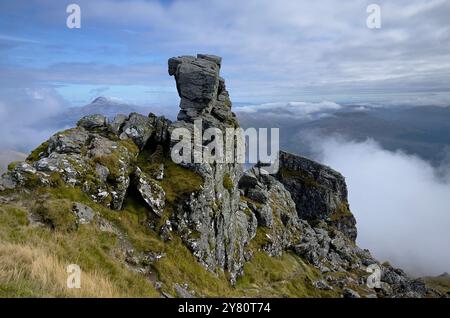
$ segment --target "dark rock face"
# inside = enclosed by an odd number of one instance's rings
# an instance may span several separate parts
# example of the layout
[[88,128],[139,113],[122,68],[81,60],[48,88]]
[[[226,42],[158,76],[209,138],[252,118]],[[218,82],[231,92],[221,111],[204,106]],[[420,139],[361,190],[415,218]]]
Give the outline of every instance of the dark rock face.
[[300,218],[310,221],[316,221],[323,220],[339,229],[350,238],[355,241],[357,234],[356,225],[356,221],[349,209],[347,198],[347,188],[344,177],[339,173],[328,167],[303,157],[291,154],[281,151],[279,158],[279,171],[277,175],[278,179],[291,194],[296,206],[297,212]]

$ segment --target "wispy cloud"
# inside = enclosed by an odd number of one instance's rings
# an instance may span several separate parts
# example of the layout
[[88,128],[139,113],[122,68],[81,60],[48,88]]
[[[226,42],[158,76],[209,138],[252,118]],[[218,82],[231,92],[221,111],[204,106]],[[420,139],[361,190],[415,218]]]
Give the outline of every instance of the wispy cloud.
[[[368,101],[386,93],[411,94],[438,92],[447,94],[450,90],[450,28],[448,21],[450,2],[417,0],[411,1],[378,1],[382,9],[382,29],[369,31],[365,23],[367,17],[366,8],[372,1],[360,0],[350,3],[334,0],[326,0],[316,4],[309,1],[268,0],[232,1],[154,1],[132,0],[127,2],[110,0],[81,1],[83,28],[72,32],[65,28],[65,9],[62,4],[49,1],[10,2],[0,4],[0,12],[7,12],[19,21],[27,19],[28,23],[19,24],[7,18],[3,22],[4,35],[14,29],[14,36],[20,35],[25,39],[43,39],[64,48],[64,54],[51,47],[29,52],[26,60],[29,65],[39,65],[43,60],[56,62],[46,65],[46,73],[61,74],[60,67],[68,67],[72,64],[73,72],[82,76],[65,77],[64,81],[107,82],[124,78],[131,85],[143,83],[144,71],[149,78],[156,75],[162,82],[166,79],[165,66],[167,58],[176,55],[209,52],[224,56],[223,72],[234,100],[260,103],[291,100],[335,100],[364,99]],[[46,74],[45,80],[61,80],[61,76]],[[25,61],[26,52],[16,55]],[[145,66],[149,64],[159,65],[161,69]],[[134,76],[128,73],[126,69],[134,71]],[[174,85],[167,80],[164,85]]]
[[37,44],[41,42],[31,39],[29,39],[20,37],[12,36],[8,35],[0,34],[0,41],[21,42],[19,43],[30,43]]
[[293,119],[296,117],[303,119],[309,115],[327,111],[340,110],[342,106],[334,102],[328,101],[316,102],[296,102],[294,101],[285,103],[278,102],[248,105],[237,107],[236,106],[235,111],[239,113],[255,114],[257,113],[261,115],[269,116],[284,117]]

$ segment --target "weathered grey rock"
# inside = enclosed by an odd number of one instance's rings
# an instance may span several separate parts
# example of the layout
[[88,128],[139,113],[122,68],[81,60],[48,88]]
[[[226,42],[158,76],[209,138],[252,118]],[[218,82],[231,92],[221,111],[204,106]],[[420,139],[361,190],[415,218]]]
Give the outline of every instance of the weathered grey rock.
[[158,168],[156,172],[155,173],[154,178],[159,181],[163,180],[164,176],[164,164],[161,163]]
[[101,203],[113,209],[121,209],[130,181],[130,173],[134,171],[133,162],[138,153],[115,140],[110,139],[107,131],[102,129],[89,131],[80,126],[54,135],[48,140],[48,148],[42,156],[35,161],[23,162],[19,163],[3,177],[3,183],[9,186],[50,186],[59,185],[59,180],[63,181],[70,186],[79,187],[85,192],[96,202]]
[[0,191],[3,191],[9,189],[15,189],[17,185],[17,182],[11,173],[6,173],[0,177]]
[[49,153],[55,152],[60,153],[81,153],[85,146],[87,142],[90,134],[81,127],[67,130],[63,132],[55,134],[49,139],[48,152]]
[[[219,77],[218,75],[219,69],[218,65],[207,60],[197,59],[190,63],[182,63],[178,66],[176,75],[180,97],[190,101],[189,107],[196,107],[201,109],[208,105],[209,102],[213,101],[216,97],[219,82]],[[183,103],[179,105],[183,108],[187,107]]]
[[279,171],[276,178],[282,183],[291,194],[296,206],[297,211],[300,218],[311,221],[324,220],[329,224],[334,226],[355,242],[357,234],[356,225],[356,221],[349,209],[347,197],[347,188],[344,177],[339,173],[328,167],[303,157],[291,154],[281,151],[279,157]]
[[249,240],[253,239],[256,235],[257,228],[258,226],[258,222],[257,218],[248,205],[246,201],[240,201],[239,206],[240,215],[243,216],[244,214],[247,216],[246,220],[248,225],[247,230],[247,231],[249,235]]
[[161,217],[164,211],[165,203],[165,192],[161,186],[154,180],[153,180],[139,169],[141,168],[136,168],[135,179],[136,187],[142,197],[148,205],[153,213],[160,217]]
[[324,290],[333,290],[333,287],[329,285],[326,281],[322,280],[318,280],[318,281],[313,282],[313,286],[319,289]]
[[[183,240],[200,262],[208,269],[212,271],[219,269],[227,270],[230,275],[230,280],[233,284],[241,273],[245,259],[245,247],[255,235],[255,230],[256,219],[254,213],[240,204],[240,192],[237,186],[224,188],[224,180],[231,180],[235,186],[243,174],[241,164],[205,163],[192,164],[186,163],[182,165],[196,172],[202,177],[203,183],[200,190],[189,195],[179,203],[179,207],[171,219],[174,230],[180,234]],[[192,132],[194,120],[201,119],[203,124],[203,130],[212,127],[224,129],[228,127],[234,127],[238,125],[237,120],[231,110],[231,102],[226,91],[224,81],[219,77],[220,63],[220,58],[212,56],[198,55],[197,57],[185,56],[170,59],[168,63],[169,74],[175,76],[177,88],[180,98],[180,112],[178,116],[179,121],[172,124],[168,131],[178,128],[185,128]],[[216,117],[212,110],[223,108],[222,118]]]
[[169,221],[171,220],[167,220],[161,228],[159,232],[159,234],[162,240],[166,242],[172,240],[172,231],[173,231],[171,222]]
[[91,222],[94,218],[95,216],[95,212],[89,207],[85,205],[78,202],[73,203],[73,212],[76,216],[79,224],[87,224]]
[[273,176],[269,175],[262,169],[255,167],[245,172],[239,182],[239,186],[250,210],[254,213],[258,221],[258,226],[266,228],[266,242],[261,248],[272,256],[277,256],[281,255],[283,251],[291,246],[296,242],[301,226],[295,209],[295,205],[289,193],[280,182],[276,180]]
[[96,164],[96,174],[100,181],[104,183],[107,182],[107,179],[110,174],[110,173],[109,169],[105,166],[100,164]]
[[108,124],[108,120],[105,116],[98,114],[94,114],[96,115],[91,115],[83,117],[83,118],[78,121],[77,126],[82,127],[88,130],[96,129],[101,128],[106,128]]
[[154,132],[152,137],[152,141],[157,143],[160,144],[165,145],[169,143],[170,139],[169,129],[172,122],[164,117],[165,116],[157,116],[152,113],[151,113],[147,116],[149,117],[153,127],[154,127]]
[[150,137],[154,131],[153,122],[150,118],[140,114],[136,113],[132,113],[127,120],[122,128],[122,132],[120,135],[120,139],[132,139],[137,146],[143,149],[147,142]]
[[209,54],[197,54],[197,57],[203,59],[208,60],[216,64],[220,67],[221,66],[222,58],[218,56]]
[[218,268],[227,269],[230,274],[230,279],[233,284],[241,273],[244,262],[244,248],[249,242],[254,233],[247,232],[254,226],[254,214],[239,210],[240,197],[238,188],[234,188],[230,190],[225,189],[223,185],[223,176],[228,175],[236,184],[242,172],[239,166],[219,164],[214,165],[204,164],[198,164],[191,168],[195,170],[202,176],[204,182],[200,191],[192,194],[182,202],[171,219],[174,229],[181,234],[183,240],[197,258],[207,269],[214,271]]
[[[302,235],[299,244],[293,245],[293,251],[302,257],[318,269],[323,273],[330,272],[348,273],[357,270],[361,270],[365,271],[365,266],[376,264],[381,268],[381,288],[373,290],[382,297],[410,297],[414,292],[415,297],[425,297],[433,294],[431,290],[427,288],[422,280],[414,280],[408,277],[402,270],[393,268],[388,265],[382,265],[373,258],[368,250],[364,250],[354,245],[354,243],[340,231],[333,230],[329,230],[327,225],[323,221],[313,228],[307,222],[301,221],[302,226],[301,231]],[[348,276],[340,280],[329,279],[328,282],[333,286],[344,288],[348,285],[356,285],[356,281]],[[368,274],[360,278],[360,285],[366,285]],[[347,296],[351,297],[351,292]]]
[[188,288],[183,287],[178,284],[175,284],[174,287],[176,293],[179,298],[194,298],[194,296],[186,289]]
[[236,117],[231,111],[231,102],[225,87],[225,82],[219,75],[221,63],[221,58],[213,55],[198,54],[196,58],[191,56],[184,56],[168,59],[169,75],[175,76],[178,92],[181,99],[180,104],[181,109],[177,120],[192,122],[196,119],[201,118],[207,125],[215,127],[222,127],[225,125],[229,125],[233,126],[238,125]]
[[259,208],[255,205],[251,205],[252,208],[251,208],[255,215],[258,221],[258,225],[262,227],[272,228],[274,221],[272,208],[268,205],[266,205],[268,204],[264,205]]
[[[73,186],[82,184],[81,183],[80,179],[81,173],[77,168],[85,167],[85,162],[82,158],[82,156],[78,154],[78,152],[70,154],[64,153],[53,152],[47,157],[41,159],[34,163],[34,167],[40,172],[44,173],[44,179],[48,178],[52,173],[58,173],[63,180],[67,183]],[[48,181],[41,180],[41,183],[50,183]]]
[[345,288],[343,291],[343,298],[361,298],[361,297],[357,292],[352,289],[348,288]]
[[110,123],[109,125],[110,129],[114,134],[119,135],[120,131],[121,131],[122,127],[128,118],[128,116],[123,114],[119,114],[114,117],[114,118]]

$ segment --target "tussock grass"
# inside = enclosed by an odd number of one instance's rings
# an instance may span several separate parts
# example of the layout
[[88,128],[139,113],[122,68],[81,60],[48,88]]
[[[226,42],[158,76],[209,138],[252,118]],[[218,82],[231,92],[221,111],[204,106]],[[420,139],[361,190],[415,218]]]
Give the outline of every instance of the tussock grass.
[[[132,271],[125,265],[123,250],[120,239],[114,234],[100,231],[95,224],[80,225],[76,230],[69,231],[56,227],[31,225],[28,219],[29,213],[21,207],[10,205],[1,205],[0,210],[0,241],[3,249],[0,255],[0,271],[3,273],[0,280],[0,296],[7,297],[25,296],[40,297],[54,296],[61,297],[157,297],[161,296],[151,283],[142,275]],[[67,275],[66,266],[70,264],[78,264],[82,271],[82,288],[86,291],[62,291],[60,285],[66,286]],[[83,198],[84,196],[73,189],[65,189],[67,200],[71,197]],[[58,199],[51,195],[47,200],[49,207],[57,207]],[[105,287],[104,291],[97,293],[97,289],[90,288],[90,277],[95,284]],[[91,206],[101,214],[107,209],[90,202]],[[42,277],[35,275],[35,268],[43,269]],[[52,212],[53,216],[66,211],[57,209]],[[10,252],[15,249],[19,251],[17,255]],[[109,211],[116,214],[121,213],[116,211]],[[31,254],[26,251],[37,251]],[[49,274],[54,271],[60,274]],[[63,196],[64,191],[57,194]],[[108,289],[108,283],[113,287]]]
[[450,276],[438,276],[436,277],[425,277],[424,280],[427,286],[427,287],[432,288],[442,293],[450,293]]
[[67,287],[67,276],[66,267],[56,256],[41,248],[23,244],[0,243],[0,296],[13,297],[117,297],[124,296],[105,275],[95,271],[82,272],[81,277],[81,288],[75,288],[71,289]]

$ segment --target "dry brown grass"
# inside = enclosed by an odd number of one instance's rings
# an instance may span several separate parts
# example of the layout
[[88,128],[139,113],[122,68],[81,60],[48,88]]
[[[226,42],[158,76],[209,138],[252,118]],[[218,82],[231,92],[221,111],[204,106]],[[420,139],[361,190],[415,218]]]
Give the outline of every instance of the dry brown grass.
[[66,264],[64,264],[55,256],[40,248],[37,248],[27,245],[7,243],[0,243],[0,285],[6,290],[2,291],[8,295],[18,297],[22,296],[43,297],[118,297],[122,296],[107,278],[96,272],[81,272],[81,288],[77,289],[76,288],[70,289],[67,286],[67,279]]

